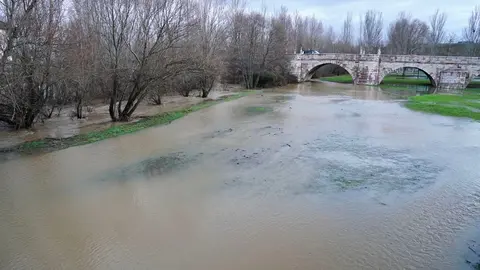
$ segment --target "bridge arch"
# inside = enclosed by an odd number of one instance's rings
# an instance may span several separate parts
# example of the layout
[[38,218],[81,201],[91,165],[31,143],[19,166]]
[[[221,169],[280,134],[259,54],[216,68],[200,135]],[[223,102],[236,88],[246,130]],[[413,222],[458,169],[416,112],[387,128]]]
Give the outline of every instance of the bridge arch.
[[475,71],[470,73],[470,76],[467,83],[465,87],[467,87],[472,84],[479,85],[480,85],[480,81],[475,81],[474,83],[474,81],[476,78],[480,78],[480,70],[476,71],[475,73]]
[[423,72],[429,80],[432,86],[434,87],[438,87],[438,83],[434,76],[435,76],[436,71],[434,70],[430,70],[429,68],[420,66],[420,65],[396,65],[392,66],[383,68],[380,74],[378,81],[380,85],[384,80],[386,76],[395,72],[403,69],[404,68],[408,68],[417,69]]
[[311,65],[306,72],[304,78],[303,76],[303,81],[307,81],[311,79],[316,72],[316,71],[322,67],[329,65],[333,65],[339,67],[343,69],[351,76],[353,81],[355,81],[355,74],[352,69],[345,65],[342,65],[337,63],[333,61],[320,61],[322,62],[318,62]]

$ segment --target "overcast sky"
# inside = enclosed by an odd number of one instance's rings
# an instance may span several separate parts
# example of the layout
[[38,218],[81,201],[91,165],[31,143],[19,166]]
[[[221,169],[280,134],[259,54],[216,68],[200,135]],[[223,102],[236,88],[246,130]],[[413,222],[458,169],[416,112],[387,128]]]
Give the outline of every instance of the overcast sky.
[[269,11],[278,10],[282,6],[286,6],[291,13],[297,11],[303,15],[315,15],[316,18],[322,19],[324,26],[331,25],[339,32],[343,21],[346,17],[348,12],[352,12],[354,23],[358,20],[358,16],[370,9],[374,9],[383,13],[385,28],[391,21],[395,19],[400,11],[405,11],[414,17],[426,21],[434,13],[437,8],[442,12],[446,12],[448,15],[446,26],[447,32],[454,32],[458,38],[461,38],[463,29],[467,24],[468,18],[476,5],[480,5],[480,0],[251,0],[247,0],[249,8],[258,9],[262,6],[262,3],[266,5]]

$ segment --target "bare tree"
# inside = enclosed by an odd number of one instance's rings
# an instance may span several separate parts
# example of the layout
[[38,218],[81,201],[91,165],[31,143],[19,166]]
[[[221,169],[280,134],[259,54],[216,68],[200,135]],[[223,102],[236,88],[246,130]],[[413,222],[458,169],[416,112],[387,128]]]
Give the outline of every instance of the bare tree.
[[268,43],[272,40],[265,40],[265,27],[266,21],[264,15],[257,13],[253,13],[242,17],[243,22],[242,23],[243,28],[242,30],[244,38],[240,39],[244,42],[237,43],[240,46],[235,49],[239,52],[239,65],[243,79],[244,84],[246,88],[251,89],[256,87],[258,82],[258,76],[261,71],[262,60],[260,58],[265,55],[263,51],[263,45],[266,45],[266,49],[270,48],[270,44],[264,44],[264,42]]
[[299,53],[303,46],[304,41],[304,37],[306,34],[303,28],[303,18],[296,12],[294,16],[293,23],[293,31],[292,33],[294,37],[295,47],[294,46],[295,53]]
[[307,44],[306,42],[307,47],[306,48],[315,50],[321,47],[321,39],[323,32],[323,25],[321,21],[316,19],[313,15],[310,19],[308,16],[305,20],[305,24],[308,26],[307,31],[308,35]]
[[464,39],[469,43],[468,55],[475,56],[480,55],[480,50],[479,46],[480,42],[480,6],[476,6],[472,12],[469,18],[468,25],[463,31],[463,35]]
[[99,39],[95,34],[94,27],[90,18],[92,10],[92,6],[89,0],[79,0],[74,2],[72,12],[70,15],[70,20],[65,27],[64,34],[63,49],[60,54],[64,60],[61,72],[68,92],[70,97],[75,104],[75,116],[79,119],[84,118],[83,108],[98,87],[100,68],[100,62]]
[[340,43],[341,51],[344,52],[349,53],[353,53],[354,49],[353,42],[353,31],[352,14],[348,13],[346,18],[343,23],[342,33],[341,34],[339,42]]
[[270,82],[266,81],[266,85],[262,86],[270,86],[267,84],[275,84],[271,86],[275,86],[281,84],[286,84],[288,79],[289,73],[290,60],[287,54],[287,50],[289,42],[288,35],[289,30],[291,27],[289,24],[289,17],[284,9],[281,13],[271,18],[269,26],[268,39],[272,41],[270,48],[265,48],[263,68],[270,73],[273,80]]
[[125,0],[100,0],[93,3],[92,16],[92,21],[97,27],[97,34],[101,39],[101,43],[102,49],[105,53],[102,59],[102,63],[106,77],[110,97],[109,112],[112,121],[120,120],[117,111],[117,102],[119,114],[122,110],[120,100],[124,98],[127,85],[128,67],[127,64],[128,47],[130,40],[133,23],[133,5],[131,1]]
[[37,117],[43,110],[48,100],[52,95],[52,89],[55,82],[54,75],[53,55],[58,49],[58,33],[62,15],[62,0],[24,1],[9,0],[11,1],[2,1],[1,5],[3,18],[2,28],[6,30],[2,58],[0,64],[2,71],[0,79],[0,121],[6,122],[18,128],[30,128]]
[[332,53],[337,52],[336,47],[336,38],[337,40],[336,34],[332,26],[329,26],[324,38],[324,45],[323,49],[325,52]]
[[145,98],[157,81],[161,81],[173,76],[188,63],[189,56],[181,53],[180,49],[185,41],[187,29],[195,23],[192,18],[193,14],[191,4],[186,0],[161,0],[157,1],[149,0],[138,1],[120,0],[100,0],[95,2],[95,18],[97,22],[104,49],[107,53],[104,62],[105,70],[109,77],[110,93],[109,113],[113,121],[128,121],[138,106]]
[[38,0],[24,1],[24,2],[12,0],[2,0],[0,5],[2,17],[0,21],[0,30],[4,30],[5,34],[3,36],[2,56],[0,62],[0,67],[3,72],[8,58],[13,52],[15,42],[19,37],[19,31],[27,26],[27,24],[31,21],[31,17],[34,10],[38,5]]
[[447,17],[446,13],[442,13],[437,9],[434,14],[430,17],[430,23],[429,42],[431,47],[431,53],[434,54],[436,53],[438,48],[437,49],[438,45],[444,42],[446,38],[445,25],[447,18]]
[[323,25],[322,21],[315,18],[314,16],[310,17],[303,17],[296,13],[293,20],[293,33],[295,37],[296,43],[296,51],[298,52],[301,50],[299,49],[308,50],[312,49],[317,50],[322,47],[323,31]]
[[362,20],[361,27],[362,31],[361,36],[361,45],[367,53],[376,53],[377,49],[382,46],[383,19],[382,13],[374,10],[368,10],[365,14]]
[[226,35],[225,12],[224,13],[225,0],[205,0],[200,2],[199,1],[198,12],[199,20],[198,29],[198,42],[195,47],[199,48],[194,59],[196,64],[196,75],[200,88],[202,97],[206,98],[212,89],[222,68],[223,63],[221,58],[223,54],[221,51],[224,47]]
[[296,44],[295,35],[295,31],[293,23],[294,23],[292,18],[290,14],[288,12],[287,8],[282,6],[279,12],[276,16],[279,20],[285,30],[287,46],[286,49],[285,53],[290,54],[295,52]]
[[[261,86],[273,85],[285,82],[288,75],[288,66],[289,58],[286,53],[288,48],[287,25],[288,18],[281,13],[275,17],[267,17],[265,12],[262,14],[254,12],[250,13],[246,13],[242,10],[237,10],[235,14],[230,19],[229,26],[228,63],[229,76],[233,79],[239,78],[246,88],[255,88]],[[307,32],[302,29],[298,33],[302,35]],[[303,21],[301,26],[304,27]]]
[[420,52],[424,48],[428,41],[428,37],[429,31],[428,25],[424,22],[417,19],[411,19],[411,17],[403,12],[401,12],[398,17],[390,26],[388,33],[388,47],[391,53],[396,54],[415,54]]

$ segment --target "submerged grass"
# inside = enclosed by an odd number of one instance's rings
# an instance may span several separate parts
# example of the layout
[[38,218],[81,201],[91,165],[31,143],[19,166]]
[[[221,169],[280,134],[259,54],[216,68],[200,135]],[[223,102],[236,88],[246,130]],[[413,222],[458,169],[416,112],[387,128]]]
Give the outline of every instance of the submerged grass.
[[15,152],[23,154],[30,154],[42,152],[50,152],[67,148],[69,147],[83,145],[136,132],[146,128],[168,124],[175,120],[183,117],[190,113],[221,103],[234,100],[243,97],[252,92],[253,91],[245,91],[240,93],[219,98],[215,100],[207,100],[195,105],[183,109],[144,118],[135,122],[122,124],[101,130],[84,134],[80,134],[69,138],[57,139],[48,138],[26,142],[10,148],[4,149],[0,149],[0,152]]
[[348,75],[343,75],[327,77],[323,77],[319,78],[320,80],[324,81],[340,83],[353,83],[353,80],[351,76],[347,74]]
[[365,181],[364,180],[352,179],[347,179],[343,177],[339,177],[333,180],[333,181],[340,190],[344,190],[355,189],[365,185]]
[[199,155],[188,156],[180,152],[178,153],[173,153],[163,156],[154,157],[132,164],[107,171],[98,178],[101,181],[107,182],[105,181],[125,182],[133,180],[140,176],[150,178],[158,176],[186,166],[197,159]]
[[406,107],[412,110],[438,114],[446,116],[465,117],[480,121],[480,91],[475,89],[464,90],[463,94],[436,94],[410,97],[406,105]]
[[249,115],[264,114],[262,113],[272,112],[273,110],[273,108],[272,107],[258,106],[251,106],[246,108],[246,113]]

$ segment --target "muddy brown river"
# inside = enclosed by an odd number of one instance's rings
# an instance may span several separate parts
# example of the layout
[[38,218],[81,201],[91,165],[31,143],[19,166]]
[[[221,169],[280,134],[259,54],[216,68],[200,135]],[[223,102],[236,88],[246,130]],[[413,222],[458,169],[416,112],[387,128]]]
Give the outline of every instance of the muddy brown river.
[[480,123],[469,120],[413,112],[403,107],[402,100],[413,92],[320,83],[306,83],[250,96],[193,113],[171,124],[88,145],[42,155],[9,160],[0,164],[0,269],[126,269],[221,270],[260,269],[269,270],[294,269],[307,270],[330,269],[471,269],[466,260],[480,221]]

